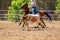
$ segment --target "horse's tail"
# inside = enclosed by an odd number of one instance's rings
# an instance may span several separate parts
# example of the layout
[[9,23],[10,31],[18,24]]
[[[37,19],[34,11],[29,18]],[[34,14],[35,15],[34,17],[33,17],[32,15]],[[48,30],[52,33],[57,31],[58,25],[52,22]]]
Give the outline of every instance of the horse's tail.
[[50,15],[48,13],[44,12],[44,14],[48,17],[51,22],[52,20],[52,19]]
[[52,19],[49,13],[45,12],[42,14],[41,13],[40,11],[36,11],[41,14],[41,16],[45,16],[43,14],[44,14],[48,17],[51,22],[52,20]]

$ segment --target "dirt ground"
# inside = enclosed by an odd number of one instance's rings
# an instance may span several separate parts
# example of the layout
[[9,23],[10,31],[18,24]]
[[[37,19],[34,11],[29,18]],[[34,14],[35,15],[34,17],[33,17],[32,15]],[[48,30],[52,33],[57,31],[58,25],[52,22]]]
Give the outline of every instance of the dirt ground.
[[24,31],[20,30],[20,25],[19,27],[18,23],[16,23],[8,21],[0,21],[0,40],[60,40],[60,21],[54,21],[51,23],[50,21],[50,23],[47,21],[45,21],[46,24],[48,28],[44,30],[34,31]]

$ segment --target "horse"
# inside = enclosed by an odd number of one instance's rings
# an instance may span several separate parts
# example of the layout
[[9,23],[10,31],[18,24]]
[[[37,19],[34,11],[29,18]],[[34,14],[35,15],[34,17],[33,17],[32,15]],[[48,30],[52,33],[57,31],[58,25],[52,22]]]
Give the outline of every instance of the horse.
[[34,26],[32,27],[36,27],[40,28],[40,26],[43,28],[45,28],[45,26],[40,19],[40,18],[39,14],[34,14],[36,15],[32,14],[34,15],[30,14],[26,14],[28,15],[25,15],[25,19],[22,20],[24,21],[22,21],[24,25],[23,28],[25,26],[26,29],[29,30],[29,25],[30,27],[31,27],[33,26],[30,26],[31,25],[32,25]]
[[[50,15],[46,12],[48,10],[44,11],[46,10],[37,10],[37,14],[38,12],[40,14],[40,18],[44,17],[46,15],[50,20],[51,22],[52,20],[52,19]],[[24,9],[25,15],[33,12],[29,11],[28,5],[29,4],[25,3],[20,7],[23,9]],[[46,24],[43,22],[42,20],[43,24]]]
[[[21,6],[21,9],[25,10],[24,11],[24,16],[28,14],[32,14],[31,10],[30,12],[28,6],[28,5],[29,4],[25,3]],[[45,15],[44,12],[40,11],[42,12],[38,11],[37,12],[39,13],[40,17],[40,19],[45,26],[46,26],[43,20],[42,20]],[[21,24],[21,23],[20,22],[20,24]]]
[[[27,3],[25,3],[21,6],[21,9],[23,9],[24,10],[24,17],[22,18],[21,22],[23,22],[23,24],[25,24],[25,27],[27,27],[29,29],[29,24],[28,21],[32,22],[33,23],[37,22],[37,28],[38,26],[41,26],[42,28],[45,28],[46,25],[45,24],[43,20],[43,18],[41,18],[45,16],[45,12],[36,11],[39,13],[38,16],[35,15],[34,17],[31,13],[31,11],[29,11],[28,4]],[[39,20],[38,22],[37,20]],[[23,26],[24,27],[24,25]],[[32,16],[31,15],[32,15]],[[36,18],[37,17],[37,18]],[[21,23],[20,23],[21,24]]]

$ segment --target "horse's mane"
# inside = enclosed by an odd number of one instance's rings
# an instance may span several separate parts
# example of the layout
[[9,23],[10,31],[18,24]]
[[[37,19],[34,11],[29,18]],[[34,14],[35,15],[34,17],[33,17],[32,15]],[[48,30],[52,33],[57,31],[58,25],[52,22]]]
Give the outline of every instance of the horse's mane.
[[32,13],[30,11],[27,3],[23,3],[21,7],[23,10],[24,8],[24,12],[25,14],[23,15],[30,14]]

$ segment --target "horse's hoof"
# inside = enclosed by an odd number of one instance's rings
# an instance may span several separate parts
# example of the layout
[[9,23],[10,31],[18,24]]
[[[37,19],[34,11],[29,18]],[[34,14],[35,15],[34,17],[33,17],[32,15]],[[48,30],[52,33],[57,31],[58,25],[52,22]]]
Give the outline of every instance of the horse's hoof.
[[21,29],[24,31],[25,31],[25,29]]
[[22,23],[19,23],[19,27],[21,24]]
[[33,27],[36,28],[40,28],[37,26]]
[[36,28],[38,27],[33,27]]
[[27,30],[23,30],[26,31],[32,31],[29,29]]
[[31,31],[29,28],[28,31]]
[[45,26],[42,26],[42,28],[45,28]]

